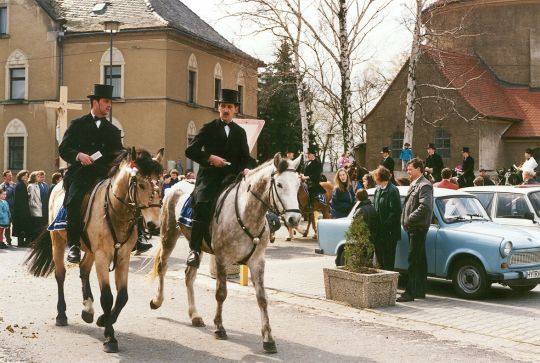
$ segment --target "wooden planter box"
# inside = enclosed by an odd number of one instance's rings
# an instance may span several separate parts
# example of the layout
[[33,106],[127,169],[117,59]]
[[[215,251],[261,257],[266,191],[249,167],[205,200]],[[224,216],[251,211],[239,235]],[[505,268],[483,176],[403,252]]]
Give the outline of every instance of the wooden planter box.
[[381,270],[374,270],[378,273],[368,274],[351,272],[340,268],[323,268],[326,297],[328,299],[347,303],[354,307],[361,308],[369,308],[395,305],[399,273],[397,272]]

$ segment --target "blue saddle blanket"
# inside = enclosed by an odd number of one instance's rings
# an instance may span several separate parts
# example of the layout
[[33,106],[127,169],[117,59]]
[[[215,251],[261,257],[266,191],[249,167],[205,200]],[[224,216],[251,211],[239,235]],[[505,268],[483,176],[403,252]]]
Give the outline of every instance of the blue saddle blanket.
[[50,231],[61,230],[65,230],[67,225],[67,211],[64,206],[62,206],[56,216],[53,222],[48,226],[47,230]]
[[320,202],[321,203],[325,205],[327,204],[326,197],[326,195],[321,193],[317,195],[317,198]]
[[192,217],[193,213],[193,211],[192,202],[193,198],[191,194],[186,200],[181,208],[179,216],[178,223],[182,224],[188,227],[192,227],[193,221]]

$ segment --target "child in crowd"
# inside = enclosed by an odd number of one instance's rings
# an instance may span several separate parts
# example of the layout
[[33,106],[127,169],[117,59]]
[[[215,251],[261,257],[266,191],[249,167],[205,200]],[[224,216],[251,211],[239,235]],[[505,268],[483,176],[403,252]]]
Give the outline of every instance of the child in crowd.
[[411,159],[412,161],[413,155],[412,150],[409,143],[404,143],[403,147],[400,153],[400,159],[402,162],[402,171],[406,171],[407,169],[407,164]]
[[163,176],[163,181],[161,194],[161,198],[164,198],[168,190],[168,189],[172,187],[171,179],[171,175],[168,173]]
[[0,249],[4,249],[8,247],[4,242],[4,230],[10,227],[11,220],[11,215],[9,205],[6,200],[7,195],[5,190],[0,189]]

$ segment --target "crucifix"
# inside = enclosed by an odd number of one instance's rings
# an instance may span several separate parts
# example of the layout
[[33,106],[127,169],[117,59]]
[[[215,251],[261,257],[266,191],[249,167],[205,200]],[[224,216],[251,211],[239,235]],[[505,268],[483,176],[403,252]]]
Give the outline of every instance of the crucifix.
[[[67,128],[67,110],[82,110],[82,104],[68,103],[68,86],[60,86],[60,98],[59,102],[49,101],[45,101],[45,108],[52,108],[56,109],[57,118],[56,131],[56,138],[59,144],[60,143]],[[62,168],[67,166],[65,161],[60,158],[59,163],[59,167]]]

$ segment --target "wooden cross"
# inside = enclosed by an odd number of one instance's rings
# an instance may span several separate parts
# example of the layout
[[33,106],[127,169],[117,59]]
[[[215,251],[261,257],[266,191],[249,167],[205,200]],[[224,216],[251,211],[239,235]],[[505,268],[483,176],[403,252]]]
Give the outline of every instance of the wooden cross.
[[[45,108],[52,108],[56,109],[57,119],[56,132],[56,136],[58,143],[60,143],[67,128],[67,110],[82,110],[82,105],[80,104],[68,103],[68,86],[60,86],[60,98],[59,102],[47,101],[45,103]],[[60,167],[66,167],[66,162],[60,158]]]

